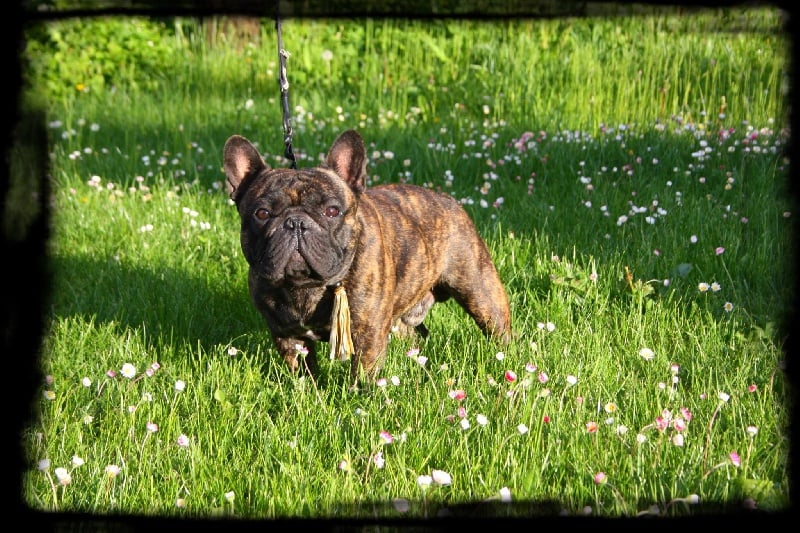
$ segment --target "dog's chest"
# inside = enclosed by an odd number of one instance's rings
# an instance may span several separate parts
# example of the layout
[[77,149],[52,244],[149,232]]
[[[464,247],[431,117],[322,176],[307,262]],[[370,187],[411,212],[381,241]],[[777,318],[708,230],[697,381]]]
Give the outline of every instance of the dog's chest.
[[315,340],[326,340],[330,333],[330,321],[333,298],[331,288],[312,288],[300,290],[277,289],[263,292],[256,290],[253,295],[256,305],[264,316],[273,332],[280,336],[309,338]]

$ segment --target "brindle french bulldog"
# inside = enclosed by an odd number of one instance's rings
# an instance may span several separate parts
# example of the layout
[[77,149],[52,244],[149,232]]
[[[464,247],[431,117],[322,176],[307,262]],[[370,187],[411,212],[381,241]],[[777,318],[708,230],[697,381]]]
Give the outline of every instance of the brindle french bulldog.
[[256,308],[263,315],[278,351],[292,370],[300,368],[299,347],[306,349],[305,363],[312,376],[318,371],[315,342],[329,339],[335,286],[343,286],[349,299],[351,329],[354,355],[351,359],[351,375],[354,386],[362,376],[373,380],[380,368],[393,324],[425,332],[422,321],[433,304],[454,297],[487,336],[506,343],[511,337],[510,313],[507,295],[488,250],[465,210],[450,196],[416,185],[392,184],[366,188],[366,148],[360,135],[352,129],[341,134],[333,143],[323,166],[304,169],[269,168],[253,144],[239,135],[230,136],[224,148],[224,165],[229,193],[241,216],[241,246],[249,267],[249,289]]

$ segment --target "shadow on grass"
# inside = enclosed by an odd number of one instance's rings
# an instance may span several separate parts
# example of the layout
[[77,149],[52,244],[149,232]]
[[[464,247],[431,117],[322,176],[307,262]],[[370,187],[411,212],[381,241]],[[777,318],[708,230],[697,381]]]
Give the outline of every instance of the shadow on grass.
[[[264,320],[252,302],[248,290],[246,274],[237,275],[221,286],[208,280],[215,276],[202,277],[156,264],[127,266],[112,259],[75,256],[48,258],[51,282],[49,290],[48,317],[60,320],[76,319],[88,324],[111,325],[120,336],[134,330],[147,345],[147,349],[159,354],[159,363],[169,363],[176,353],[191,355],[220,353],[231,347],[256,356],[264,381],[275,381],[278,389],[291,382],[292,375],[277,352]],[[327,360],[328,343],[320,342],[317,347],[321,367],[315,379],[317,387],[349,387],[349,364],[335,364]]]
[[53,317],[79,316],[101,322],[115,322],[122,328],[144,328],[150,338],[164,339],[172,343],[182,341],[207,348],[220,344],[228,344],[232,339],[245,334],[266,332],[266,326],[251,303],[245,278],[224,286],[216,286],[204,279],[188,276],[185,272],[153,265],[148,267],[128,266],[108,260],[76,256],[66,257],[50,257],[49,262],[53,280],[50,293]]

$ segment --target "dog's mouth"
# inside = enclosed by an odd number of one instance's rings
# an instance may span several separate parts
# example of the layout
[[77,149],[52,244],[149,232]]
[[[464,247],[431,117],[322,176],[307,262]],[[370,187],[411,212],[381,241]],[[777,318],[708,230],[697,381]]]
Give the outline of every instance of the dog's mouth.
[[304,287],[321,286],[337,282],[346,275],[348,258],[344,250],[322,234],[293,232],[273,236],[268,242],[257,262],[257,270],[260,277],[277,286]]
[[325,274],[316,270],[306,258],[307,253],[305,255],[299,247],[290,253],[283,270],[283,279],[289,284],[296,287],[320,285],[325,282]]

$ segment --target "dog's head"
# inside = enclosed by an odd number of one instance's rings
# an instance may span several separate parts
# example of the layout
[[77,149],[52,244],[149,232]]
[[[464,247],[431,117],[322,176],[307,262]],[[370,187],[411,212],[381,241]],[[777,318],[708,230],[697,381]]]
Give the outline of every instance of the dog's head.
[[357,217],[358,200],[366,185],[366,152],[363,140],[355,131],[350,130],[341,134],[332,145],[323,166],[305,169],[270,168],[250,141],[238,135],[231,136],[224,145],[223,158],[228,190],[241,216],[241,245],[246,259],[257,276],[274,286],[297,287],[332,285],[343,279],[351,265],[360,229]]

